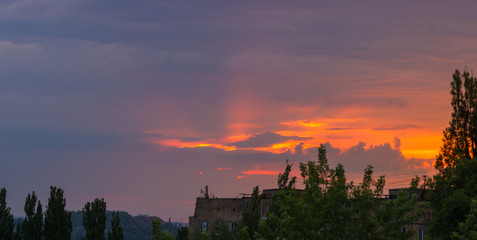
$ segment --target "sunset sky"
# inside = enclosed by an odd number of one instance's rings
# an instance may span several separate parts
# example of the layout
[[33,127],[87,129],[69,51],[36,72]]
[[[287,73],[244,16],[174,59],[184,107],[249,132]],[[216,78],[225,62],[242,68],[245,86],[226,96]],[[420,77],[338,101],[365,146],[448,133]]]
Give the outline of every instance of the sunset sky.
[[441,144],[441,134],[450,119],[450,81],[454,70],[466,68],[471,71],[477,68],[477,3],[470,1],[265,1],[39,0],[7,0],[0,3],[0,187],[6,187],[8,204],[15,215],[21,216],[26,195],[35,189],[43,204],[47,203],[50,184],[65,189],[68,210],[80,210],[88,200],[104,197],[110,210],[124,210],[134,215],[142,213],[184,222],[193,214],[195,199],[206,184],[217,197],[235,197],[242,193],[250,193],[256,184],[262,189],[276,187],[277,173],[283,170],[287,159],[297,167],[299,161],[315,160],[319,144],[326,145],[331,166],[343,162],[349,179],[358,182],[366,165],[374,165],[376,175],[387,175],[387,188],[406,187],[414,175],[433,174],[433,162]]

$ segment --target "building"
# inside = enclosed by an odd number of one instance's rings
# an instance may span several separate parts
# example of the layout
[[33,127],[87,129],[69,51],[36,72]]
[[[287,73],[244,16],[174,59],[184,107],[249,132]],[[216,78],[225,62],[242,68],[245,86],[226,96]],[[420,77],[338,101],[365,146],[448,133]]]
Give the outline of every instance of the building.
[[[192,233],[198,231],[211,231],[215,222],[220,219],[228,223],[230,229],[235,229],[242,216],[243,211],[251,199],[251,195],[247,194],[243,194],[242,197],[236,198],[205,198],[201,197],[196,199],[196,205],[194,215],[189,218],[189,232]],[[265,219],[270,207],[272,195],[279,191],[277,189],[265,189],[262,193],[260,214],[262,218]]]
[[[242,197],[232,198],[215,198],[217,197],[208,198],[200,197],[196,199],[196,203],[194,216],[189,217],[189,234],[199,231],[207,231],[210,233],[214,226],[214,225],[219,219],[224,221],[229,224],[229,228],[233,230],[235,229],[242,216],[243,212],[251,198],[251,194],[243,194]],[[403,226],[402,230],[410,229],[416,232],[419,240],[424,239],[424,233],[428,230],[428,226],[431,218],[431,211],[426,209],[424,215],[419,219],[408,226]],[[262,219],[266,219],[271,203],[272,195],[278,192],[278,189],[263,189],[260,205],[260,213]],[[417,189],[419,198],[415,208],[416,213],[419,209],[423,209],[423,206],[425,198],[426,189]],[[401,188],[403,189],[390,189],[388,193],[390,194],[381,199],[385,201],[396,199],[400,191],[406,191],[410,189]],[[299,195],[305,190],[297,190]]]
[[[418,219],[414,222],[407,226],[403,226],[402,230],[410,229],[416,232],[418,240],[423,240],[425,234],[429,229],[429,224],[431,220],[432,215],[432,211],[426,206],[426,195],[429,191],[428,189],[418,188],[417,190],[418,200],[414,208],[413,213],[420,211],[423,211],[423,215]],[[399,192],[404,191],[409,191],[409,188],[399,188],[397,189],[390,189],[389,192],[388,199],[397,199]]]

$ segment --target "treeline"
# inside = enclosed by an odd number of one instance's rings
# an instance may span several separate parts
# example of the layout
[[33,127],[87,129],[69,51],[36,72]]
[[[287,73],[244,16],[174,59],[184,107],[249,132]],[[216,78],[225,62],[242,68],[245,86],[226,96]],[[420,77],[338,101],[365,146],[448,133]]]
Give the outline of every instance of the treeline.
[[[339,163],[334,169],[329,166],[324,146],[319,147],[318,160],[299,165],[304,187],[304,191],[299,191],[295,188],[296,178],[290,176],[292,166],[288,165],[278,178],[279,192],[272,196],[272,201],[266,220],[260,218],[260,191],[255,187],[250,201],[237,228],[231,230],[226,222],[220,219],[215,222],[210,232],[196,232],[192,239],[238,239],[242,240],[271,239],[477,239],[477,79],[466,70],[462,72],[455,70],[451,84],[452,106],[453,110],[450,123],[443,133],[443,144],[436,159],[435,167],[439,172],[431,177],[416,177],[410,181],[410,187],[406,190],[401,190],[396,199],[387,199],[382,197],[386,177],[373,178],[373,169],[370,165],[365,169],[362,183],[356,184],[347,181],[344,167]],[[429,219],[420,219],[427,231],[415,232],[409,227],[423,216],[424,211],[431,212]],[[418,201],[418,190],[425,193],[425,201]]]
[[[124,211],[120,211],[119,215],[121,226],[123,227],[124,239],[131,240],[138,240],[151,239],[152,233],[152,222],[155,218],[151,216],[133,216]],[[71,236],[71,240],[80,240],[85,234],[85,230],[83,226],[83,213],[80,209],[80,211],[72,211],[72,216],[71,216],[73,227],[72,235]],[[159,218],[158,219],[160,222],[160,230],[166,230],[176,236],[179,228],[181,227],[181,224],[173,223],[166,222]],[[107,218],[106,227],[106,232],[111,231],[111,222],[114,211],[108,211],[107,209],[106,214]]]
[[[93,240],[151,239],[156,240],[161,239],[165,239],[169,240],[176,239],[172,231],[177,231],[177,228],[171,224],[164,224],[168,230],[161,230],[161,224],[159,219],[155,217],[133,217],[125,212],[117,212],[106,211],[106,202],[102,199],[96,198],[94,201],[86,203],[82,211],[72,212],[66,210],[66,200],[63,195],[63,189],[51,186],[50,191],[50,195],[45,213],[43,208],[34,191],[27,196],[24,207],[26,217],[21,221],[15,221],[6,202],[6,196],[7,192],[5,188],[0,189],[0,240],[68,240],[72,239]],[[126,223],[127,228],[122,228],[121,219]],[[180,227],[179,230],[188,232],[187,227]]]
[[25,203],[24,210],[26,216],[22,223],[20,223],[15,226],[14,219],[6,202],[6,189],[2,188],[0,191],[0,240],[21,240],[26,239],[30,240],[52,239],[56,240],[65,239],[70,239],[72,227],[71,220],[71,213],[65,209],[66,204],[66,200],[63,196],[63,189],[51,186],[50,191],[50,195],[46,210],[43,214],[43,208],[34,191],[32,194],[28,194]]

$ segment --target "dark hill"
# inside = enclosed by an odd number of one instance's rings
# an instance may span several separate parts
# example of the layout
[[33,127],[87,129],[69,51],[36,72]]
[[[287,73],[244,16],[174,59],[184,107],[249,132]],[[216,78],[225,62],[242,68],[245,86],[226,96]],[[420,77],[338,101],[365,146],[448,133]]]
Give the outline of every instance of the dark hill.
[[[154,217],[148,216],[132,216],[126,212],[119,212],[120,218],[120,222],[124,230],[124,239],[132,240],[139,239],[143,240],[146,239],[151,239],[151,224]],[[85,235],[85,231],[83,227],[82,211],[72,211],[72,217],[71,217],[73,225],[72,240],[79,240]],[[161,230],[167,230],[177,236],[177,226],[174,224],[164,222],[163,220],[159,218],[161,225]],[[112,211],[107,211],[106,213],[107,215],[106,234],[111,228],[110,222],[112,217]]]

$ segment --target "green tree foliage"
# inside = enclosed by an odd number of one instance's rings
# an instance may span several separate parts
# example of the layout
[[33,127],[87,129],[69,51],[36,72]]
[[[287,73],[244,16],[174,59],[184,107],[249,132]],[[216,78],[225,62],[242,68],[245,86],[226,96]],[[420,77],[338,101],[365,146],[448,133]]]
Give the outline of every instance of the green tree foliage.
[[[339,163],[334,169],[329,167],[325,147],[321,146],[318,152],[318,161],[299,164],[305,191],[297,191],[294,187],[295,177],[290,180],[291,165],[287,165],[284,173],[279,175],[278,184],[280,191],[272,197],[272,203],[266,220],[260,224],[259,231],[255,234],[261,239],[408,239],[413,233],[409,231],[400,232],[400,228],[421,216],[412,212],[417,200],[416,188],[412,187],[401,194],[397,200],[386,200],[381,198],[386,179],[382,176],[376,180],[372,178],[373,168],[369,165],[365,170],[362,182],[356,186],[353,182],[347,183],[344,167]],[[420,179],[416,179],[413,184],[418,183]]]
[[104,199],[100,199],[96,198],[93,202],[87,202],[83,210],[83,225],[86,231],[86,236],[82,239],[87,240],[105,240],[106,218],[107,220],[106,213],[106,203]]
[[42,240],[43,217],[42,207],[41,202],[38,200],[34,190],[32,194],[28,194],[26,199],[24,209],[26,217],[22,224],[23,238],[25,239],[38,240]]
[[471,205],[470,212],[467,216],[465,222],[463,222],[459,223],[458,227],[458,231],[453,233],[452,235],[452,239],[458,240],[477,239],[477,199],[473,199]]
[[200,231],[202,232],[196,231],[198,232],[194,232],[191,239],[194,240],[209,240],[211,239],[209,234],[205,231]]
[[256,231],[257,233],[260,220],[260,212],[261,206],[260,204],[262,196],[260,193],[259,188],[258,186],[255,186],[253,190],[252,195],[250,200],[247,204],[242,214],[242,222],[238,225],[241,226],[246,227],[247,232],[248,230],[248,235],[250,239],[255,240],[254,235]]
[[211,240],[229,240],[234,238],[233,234],[232,233],[229,228],[228,224],[223,220],[221,219],[219,219],[215,221],[214,226],[211,233]]
[[111,225],[111,231],[108,232],[108,240],[123,240],[124,238],[124,234],[123,229],[120,223],[120,219],[119,212],[113,212],[112,216]]
[[419,219],[423,214],[422,208],[416,208],[416,212],[410,213],[417,205],[418,197],[416,193],[420,178],[416,177],[411,182],[411,187],[408,189],[404,189],[399,192],[397,199],[381,202],[376,213],[376,220],[379,224],[376,230],[376,236],[380,236],[380,239],[386,240],[403,239],[410,239],[417,234],[413,231],[397,231],[409,225]]
[[240,240],[251,240],[251,238],[247,227],[245,226],[241,228],[240,229],[237,234],[237,239]]
[[151,225],[152,235],[152,240],[160,240],[161,238],[160,222],[158,218],[154,217],[154,218]]
[[465,70],[462,73],[456,69],[451,84],[452,106],[453,110],[450,123],[443,133],[443,142],[439,154],[436,159],[435,168],[439,171],[427,184],[432,190],[430,198],[430,204],[433,211],[433,215],[430,226],[430,235],[436,239],[449,239],[452,233],[458,231],[458,223],[466,221],[465,218],[469,215],[471,200],[477,197],[477,174],[477,149],[476,145],[477,141],[477,79],[471,76],[469,72]]
[[299,225],[303,223],[300,214],[299,214],[303,209],[298,200],[295,184],[296,176],[290,179],[289,177],[292,165],[287,164],[285,171],[278,176],[278,184],[280,191],[272,196],[272,200],[266,221],[261,223],[259,227],[260,237],[262,239],[304,239]]
[[24,238],[23,239],[23,234],[22,223],[18,223],[15,228],[15,232],[13,238],[15,240],[23,240]]
[[177,240],[188,240],[189,238],[189,228],[186,226],[182,226],[178,229],[178,233]]
[[154,217],[154,218],[151,224],[152,235],[151,239],[154,240],[173,240],[175,239],[174,235],[170,232],[166,230],[162,231],[160,229],[160,222],[158,218]]
[[164,240],[175,240],[175,236],[170,232],[166,230],[165,230],[161,232],[161,238],[159,239]]
[[63,196],[63,189],[52,186],[50,188],[50,195],[45,215],[44,231],[45,239],[52,240],[69,240],[71,237],[72,226],[71,217],[71,212],[65,210],[66,204],[66,200]]
[[7,192],[5,188],[0,189],[0,240],[10,240],[13,238],[14,232],[14,220],[13,216],[10,212],[11,208],[7,207],[6,196],[6,192]]
[[477,197],[477,173],[477,159],[470,159],[462,158],[451,168],[447,169],[447,177],[441,174],[440,173],[434,176],[433,181],[429,183],[430,187],[434,190],[430,198],[430,202],[433,213],[430,226],[430,232],[433,237],[437,239],[448,239],[453,232],[457,231],[458,223],[465,221],[465,217],[469,214],[470,206],[472,199]]
[[435,167],[439,170],[441,174],[445,175],[447,169],[451,169],[459,159],[464,158],[470,159],[477,157],[477,80],[475,77],[471,76],[469,72],[465,70],[461,73],[457,69],[453,75],[453,80],[451,83],[451,90],[452,100],[451,104],[453,108],[452,118],[448,126],[443,133],[443,143],[439,154],[437,157]]

